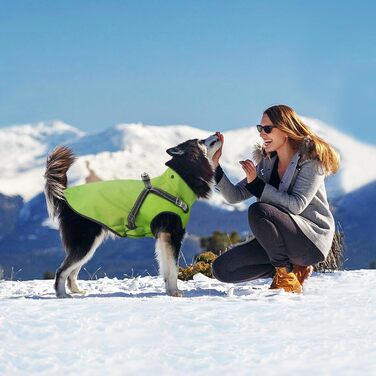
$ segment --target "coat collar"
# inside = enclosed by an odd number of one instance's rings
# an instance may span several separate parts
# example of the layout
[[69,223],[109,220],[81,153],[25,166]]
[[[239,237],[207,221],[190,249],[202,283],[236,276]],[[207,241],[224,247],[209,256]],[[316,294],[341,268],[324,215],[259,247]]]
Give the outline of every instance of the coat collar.
[[294,176],[299,167],[298,168],[298,164],[302,156],[301,153],[297,152],[293,157],[281,180],[280,182],[279,189],[281,191],[287,192],[289,189],[291,182],[292,184],[293,178]]
[[[269,182],[270,180],[274,165],[276,161],[277,157],[276,153],[265,153],[265,151],[260,144],[256,144],[253,154],[253,161],[257,164],[259,173],[263,178],[264,182]],[[298,171],[301,160],[308,158],[308,151],[306,152],[301,147],[294,155],[282,178],[280,182],[279,189],[281,191],[287,192],[294,178],[296,171]]]

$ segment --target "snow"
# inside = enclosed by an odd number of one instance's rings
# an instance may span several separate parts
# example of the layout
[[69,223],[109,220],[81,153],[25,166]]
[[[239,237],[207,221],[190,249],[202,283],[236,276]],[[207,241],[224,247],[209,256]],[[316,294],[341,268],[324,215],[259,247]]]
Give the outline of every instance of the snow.
[[358,270],[314,275],[307,281],[302,296],[268,290],[270,280],[263,279],[234,285],[221,283],[198,274],[194,281],[185,282],[179,281],[179,286],[185,293],[184,299],[165,296],[162,279],[158,277],[139,277],[121,280],[105,278],[93,281],[81,281],[81,286],[87,290],[87,295],[64,300],[54,299],[52,281],[0,281],[0,375],[101,375],[105,373],[116,375],[158,374],[163,375],[245,375],[256,374],[273,375],[294,374],[317,375],[333,375],[376,374],[375,318],[376,291],[373,287],[376,283],[376,270]]
[[32,199],[35,195],[43,191],[45,163],[47,153],[52,150],[56,145],[69,143],[72,140],[77,140],[85,135],[84,133],[73,127],[60,121],[51,121],[49,122],[41,122],[33,124],[17,125],[0,129],[0,158],[1,162],[0,175],[0,192],[10,196],[18,194],[22,196],[26,200]]
[[[0,129],[0,158],[3,162],[0,171],[0,192],[9,195],[19,194],[27,201],[43,191],[43,179],[46,155],[57,145],[66,144],[71,146],[76,154],[80,156],[73,170],[69,172],[70,184],[83,184],[91,168],[101,179],[139,178],[141,173],[145,171],[156,177],[166,169],[164,164],[169,158],[166,149],[192,138],[206,138],[213,132],[184,125],[157,126],[140,124],[120,124],[100,132],[85,134],[77,129],[60,121],[48,122],[16,126]],[[371,166],[376,164],[376,147],[361,142],[335,129],[322,121],[302,116],[303,120],[312,127],[314,131],[335,147],[340,153],[342,160],[339,173],[329,178],[327,184],[329,198],[338,197],[361,187],[376,180],[376,170],[364,167],[364,155],[367,155],[367,162]],[[230,178],[236,182],[244,177],[244,172],[237,161],[252,157],[253,145],[260,140],[256,127],[251,126],[223,132],[225,140],[221,164]],[[214,193],[209,203],[222,208],[244,210],[249,203],[241,203],[234,206],[228,205],[218,193]]]

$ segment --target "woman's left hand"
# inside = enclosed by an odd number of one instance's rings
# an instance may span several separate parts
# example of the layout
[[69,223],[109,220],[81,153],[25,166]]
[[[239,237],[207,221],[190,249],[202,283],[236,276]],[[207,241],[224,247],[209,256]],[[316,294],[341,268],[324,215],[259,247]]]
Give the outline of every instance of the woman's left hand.
[[252,161],[251,161],[248,159],[244,161],[239,161],[245,173],[246,173],[247,183],[251,183],[257,176],[256,168]]

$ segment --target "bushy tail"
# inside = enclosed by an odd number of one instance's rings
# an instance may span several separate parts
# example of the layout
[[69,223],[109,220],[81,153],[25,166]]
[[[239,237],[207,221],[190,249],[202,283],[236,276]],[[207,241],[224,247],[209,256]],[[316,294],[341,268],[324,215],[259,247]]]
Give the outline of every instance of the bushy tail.
[[51,154],[47,157],[46,170],[44,176],[46,180],[45,187],[45,194],[48,212],[50,217],[52,218],[58,215],[61,211],[65,204],[64,191],[67,186],[67,178],[66,174],[71,165],[73,164],[76,158],[73,153],[68,147],[61,146],[54,149]]

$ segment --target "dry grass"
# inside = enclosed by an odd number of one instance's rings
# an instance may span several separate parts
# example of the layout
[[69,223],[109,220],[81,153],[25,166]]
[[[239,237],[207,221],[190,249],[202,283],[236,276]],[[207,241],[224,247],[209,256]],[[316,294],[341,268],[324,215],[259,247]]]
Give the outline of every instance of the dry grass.
[[325,261],[314,265],[314,270],[317,272],[332,272],[336,270],[340,270],[343,269],[344,244],[344,233],[341,231],[336,231],[334,237],[332,244],[331,249]]

